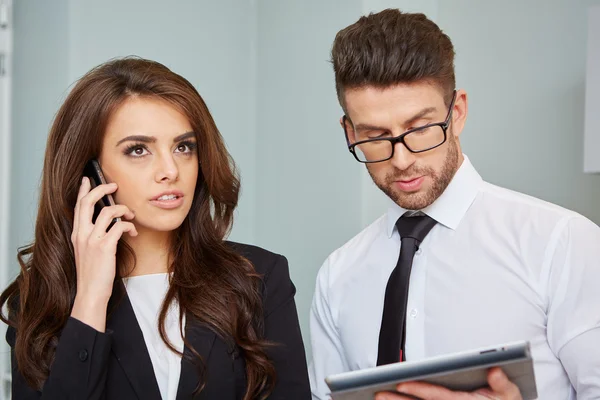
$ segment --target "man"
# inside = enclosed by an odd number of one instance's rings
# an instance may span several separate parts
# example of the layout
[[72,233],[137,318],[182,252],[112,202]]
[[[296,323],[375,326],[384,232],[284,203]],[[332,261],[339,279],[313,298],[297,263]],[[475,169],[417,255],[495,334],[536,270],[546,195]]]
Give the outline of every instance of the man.
[[[338,98],[345,114],[341,121],[352,156],[364,163],[375,184],[396,203],[380,218],[328,257],[318,275],[310,319],[313,355],[310,371],[313,399],[327,399],[328,389],[324,381],[327,375],[405,360],[412,360],[520,340],[530,341],[539,399],[600,399],[600,256],[600,228],[575,212],[484,182],[461,149],[459,138],[467,117],[467,96],[464,90],[455,90],[454,51],[449,37],[423,15],[387,10],[362,18],[336,35],[332,53]],[[488,374],[489,388],[475,393],[460,393],[418,382],[399,385],[399,392],[425,399],[469,399],[474,398],[521,399],[519,391],[498,368]],[[382,394],[380,398],[404,399],[400,394]],[[509,121],[498,121],[511,130]]]

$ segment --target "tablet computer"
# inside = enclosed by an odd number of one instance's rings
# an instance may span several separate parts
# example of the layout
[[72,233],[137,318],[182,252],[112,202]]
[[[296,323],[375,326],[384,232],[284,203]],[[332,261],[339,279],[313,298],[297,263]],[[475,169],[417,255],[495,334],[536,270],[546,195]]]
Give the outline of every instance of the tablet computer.
[[537,390],[529,342],[523,341],[434,357],[422,360],[397,363],[360,370],[331,375],[326,378],[326,382],[330,389],[333,400],[372,400],[377,392],[383,391],[396,392],[395,388],[398,383],[408,381],[421,381],[443,386],[449,389],[470,392],[487,386],[487,372],[492,367],[500,367],[512,382],[518,386],[524,400],[532,400],[537,398]]

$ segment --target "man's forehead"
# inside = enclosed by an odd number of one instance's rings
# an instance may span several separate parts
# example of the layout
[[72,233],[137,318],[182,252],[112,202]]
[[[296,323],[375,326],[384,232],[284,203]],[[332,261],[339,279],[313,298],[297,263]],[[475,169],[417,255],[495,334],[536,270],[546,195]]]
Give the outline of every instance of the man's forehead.
[[366,128],[375,121],[401,120],[409,122],[411,120],[423,118],[436,114],[445,109],[443,98],[434,92],[426,93],[422,92],[411,95],[411,93],[399,93],[399,91],[375,91],[367,89],[363,91],[354,90],[347,95],[346,100],[346,110],[349,118],[357,128]]

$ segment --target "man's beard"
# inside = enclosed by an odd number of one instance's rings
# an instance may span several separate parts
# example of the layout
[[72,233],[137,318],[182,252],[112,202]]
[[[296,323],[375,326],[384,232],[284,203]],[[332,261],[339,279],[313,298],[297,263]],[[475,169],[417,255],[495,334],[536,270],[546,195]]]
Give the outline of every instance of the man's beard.
[[[389,197],[397,204],[401,207],[408,210],[420,210],[432,204],[445,190],[450,183],[458,167],[459,157],[459,150],[457,141],[449,131],[449,138],[448,142],[449,146],[443,167],[440,173],[436,173],[435,170],[429,167],[412,167],[405,171],[401,171],[395,168],[393,172],[387,174],[383,182],[378,181],[369,170],[369,173],[377,186]],[[411,178],[416,176],[427,176],[431,177],[433,184],[426,192],[404,193],[394,188],[395,182],[404,178]]]

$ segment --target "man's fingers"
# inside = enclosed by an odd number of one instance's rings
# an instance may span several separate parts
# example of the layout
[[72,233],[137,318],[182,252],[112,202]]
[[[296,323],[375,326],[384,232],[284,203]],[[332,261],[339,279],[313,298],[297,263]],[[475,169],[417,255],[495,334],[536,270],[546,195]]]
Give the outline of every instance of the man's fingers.
[[397,391],[398,391],[404,394],[415,396],[419,398],[428,399],[458,398],[450,396],[456,396],[460,394],[452,391],[443,387],[423,382],[407,382],[397,385]]
[[491,369],[488,373],[488,383],[490,387],[493,392],[499,395],[503,398],[520,398],[520,392],[518,388],[515,384],[511,382],[501,368],[496,367]]
[[377,393],[374,400],[411,400],[414,398],[412,398],[395,393],[383,392],[379,392],[381,393]]
[[480,389],[473,393],[477,396],[478,400],[479,399],[502,400],[501,399],[495,392],[488,388],[483,388],[485,389]]

